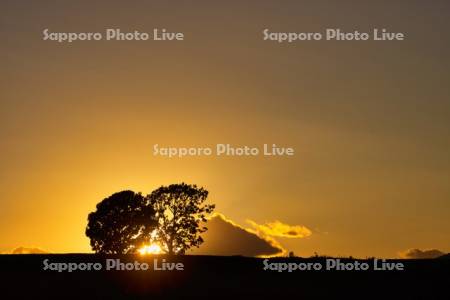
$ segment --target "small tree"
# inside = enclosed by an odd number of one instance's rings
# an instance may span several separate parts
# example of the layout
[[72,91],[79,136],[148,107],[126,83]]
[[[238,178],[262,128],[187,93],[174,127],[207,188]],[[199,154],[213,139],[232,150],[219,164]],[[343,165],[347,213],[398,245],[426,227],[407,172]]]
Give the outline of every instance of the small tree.
[[158,222],[156,233],[153,240],[158,243],[165,252],[169,254],[184,254],[190,247],[198,247],[203,241],[200,235],[208,229],[200,224],[207,223],[207,214],[211,214],[216,205],[204,205],[208,195],[208,191],[195,185],[182,184],[173,184],[166,187],[163,186],[152,192],[148,197],[154,208]]
[[155,229],[156,223],[154,210],[148,199],[139,194],[132,191],[123,191],[114,194],[97,204],[96,211],[88,214],[88,224],[86,230],[86,236],[90,238],[90,243],[92,248],[96,253],[115,254],[119,254],[134,253],[142,246],[149,243],[151,232]]

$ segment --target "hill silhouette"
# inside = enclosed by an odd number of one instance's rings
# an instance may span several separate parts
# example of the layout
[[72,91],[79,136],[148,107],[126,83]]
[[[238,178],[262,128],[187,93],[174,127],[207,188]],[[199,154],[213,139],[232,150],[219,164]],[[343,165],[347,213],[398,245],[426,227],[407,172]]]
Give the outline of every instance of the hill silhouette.
[[[388,260],[389,263],[402,262],[405,266],[405,271],[307,271],[281,272],[264,270],[264,259],[235,256],[157,256],[160,263],[163,259],[184,264],[184,271],[107,271],[103,269],[98,271],[83,271],[63,272],[43,270],[44,260],[55,263],[97,263],[104,264],[106,259],[119,259],[123,263],[136,261],[152,264],[155,256],[77,254],[45,255],[0,255],[2,291],[3,299],[148,299],[243,299],[282,299],[286,297],[294,299],[340,298],[353,299],[445,299],[446,291],[450,276],[450,261],[440,259],[418,260]],[[327,258],[275,258],[265,261],[271,263],[324,263]],[[359,262],[373,263],[373,260],[359,260]],[[353,261],[349,259],[341,259],[342,262]]]

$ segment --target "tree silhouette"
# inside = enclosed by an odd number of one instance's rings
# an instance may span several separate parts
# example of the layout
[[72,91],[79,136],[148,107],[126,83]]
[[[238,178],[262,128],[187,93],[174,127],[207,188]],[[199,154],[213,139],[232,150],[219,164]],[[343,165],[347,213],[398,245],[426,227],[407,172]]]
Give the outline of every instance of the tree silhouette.
[[162,249],[169,254],[184,254],[186,250],[192,247],[198,247],[203,241],[200,235],[208,229],[200,224],[207,222],[206,216],[214,211],[215,205],[204,205],[209,192],[201,187],[199,188],[195,185],[190,185],[182,183],[169,185],[168,187],[162,186],[147,196],[155,209],[158,225],[154,241],[158,242]]
[[154,230],[157,223],[155,219],[155,212],[150,202],[139,193],[135,193],[132,191],[123,191],[114,194],[97,204],[96,211],[88,214],[88,224],[86,230],[86,234],[90,239],[91,248],[97,253],[114,254],[119,254],[134,253],[142,246],[149,243],[151,232]]

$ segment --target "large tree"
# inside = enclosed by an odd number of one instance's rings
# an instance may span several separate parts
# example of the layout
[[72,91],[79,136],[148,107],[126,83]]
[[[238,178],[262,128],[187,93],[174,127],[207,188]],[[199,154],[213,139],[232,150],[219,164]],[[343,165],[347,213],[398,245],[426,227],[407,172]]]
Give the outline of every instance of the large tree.
[[154,235],[153,240],[158,243],[165,252],[169,254],[184,254],[190,247],[198,247],[203,241],[200,235],[208,229],[204,225],[207,221],[206,217],[214,211],[215,205],[210,205],[204,204],[208,195],[208,191],[201,187],[182,183],[180,184],[174,184],[167,186],[163,186],[154,191],[147,197],[151,202],[156,213],[156,217],[158,221],[157,229]]
[[116,254],[134,253],[141,247],[149,243],[151,234],[155,229],[157,223],[155,219],[155,212],[152,205],[147,198],[138,193],[131,191],[123,191],[114,194],[97,204],[96,211],[88,214],[88,224],[86,230],[86,234],[90,239],[91,248],[97,253]]

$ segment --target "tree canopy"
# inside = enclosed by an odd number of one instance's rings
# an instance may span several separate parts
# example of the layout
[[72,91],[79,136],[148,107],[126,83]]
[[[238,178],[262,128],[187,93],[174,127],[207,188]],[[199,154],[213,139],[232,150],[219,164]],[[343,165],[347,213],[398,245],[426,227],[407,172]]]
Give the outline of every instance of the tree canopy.
[[96,207],[96,211],[88,214],[88,224],[86,230],[86,234],[90,239],[91,248],[97,253],[116,254],[134,253],[141,247],[149,242],[151,233],[154,230],[157,223],[153,207],[146,197],[132,191],[123,191],[114,194],[98,203]]
[[204,188],[182,183],[162,186],[146,196],[130,191],[124,191],[116,193],[98,203],[96,207],[96,211],[89,214],[86,234],[90,239],[91,248],[97,253],[118,254],[136,253],[142,247],[155,243],[167,254],[183,254],[192,247],[199,247],[203,242],[201,234],[208,229],[204,226],[207,221],[207,216],[213,212],[215,205],[205,203],[209,193]]
[[169,254],[184,254],[190,247],[198,247],[204,241],[200,235],[208,229],[201,225],[207,222],[207,216],[213,212],[215,205],[211,204],[204,204],[208,195],[208,191],[201,187],[182,183],[180,184],[174,184],[167,186],[162,186],[147,196],[152,204],[156,213],[157,225],[157,233],[154,238],[162,247],[165,252]]

